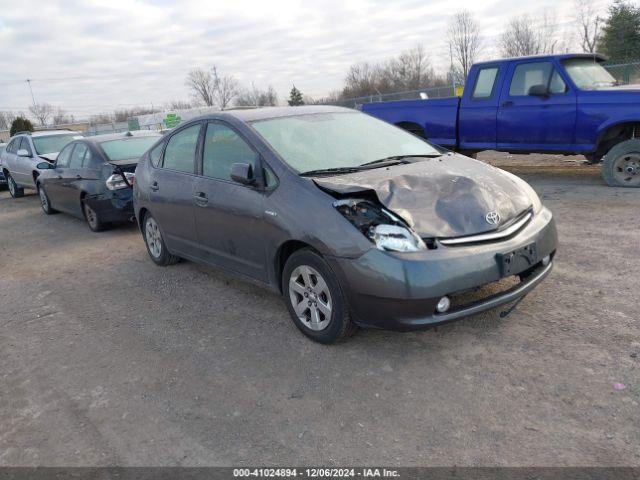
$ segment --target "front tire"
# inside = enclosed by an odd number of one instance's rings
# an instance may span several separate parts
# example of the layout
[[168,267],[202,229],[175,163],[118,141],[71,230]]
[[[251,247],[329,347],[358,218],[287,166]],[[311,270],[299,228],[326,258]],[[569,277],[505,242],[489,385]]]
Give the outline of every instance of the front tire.
[[619,143],[609,150],[603,159],[602,174],[605,181],[609,186],[636,188],[640,187],[640,140],[636,139],[632,139]]
[[50,215],[57,212],[51,206],[50,202],[43,185],[37,184],[38,195],[39,195],[42,208],[43,212],[47,215]]
[[149,213],[147,213],[144,218],[143,225],[143,235],[149,256],[158,266],[166,266],[174,264],[178,262],[179,258],[169,252],[162,237],[162,233],[154,217]]
[[14,198],[18,198],[23,197],[24,193],[24,189],[18,186],[13,178],[10,174],[7,174],[7,184],[10,195]]
[[326,262],[321,256],[309,249],[304,249],[294,252],[288,259],[283,270],[282,281],[282,290],[287,307],[294,323],[301,332],[311,339],[319,343],[330,344],[342,340],[355,331],[355,327],[351,319],[347,301],[337,277]]

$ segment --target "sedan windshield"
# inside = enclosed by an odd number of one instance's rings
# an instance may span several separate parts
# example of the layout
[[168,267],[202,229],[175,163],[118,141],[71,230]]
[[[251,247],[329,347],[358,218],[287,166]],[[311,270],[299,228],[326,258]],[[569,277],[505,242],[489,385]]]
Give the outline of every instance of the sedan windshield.
[[597,89],[595,88],[613,86],[617,84],[616,80],[600,63],[588,58],[575,58],[564,61],[564,65],[568,74],[579,89],[586,90]]
[[138,137],[106,141],[100,144],[103,150],[110,161],[117,161],[138,158],[159,139],[155,136],[150,136],[148,137]]
[[425,141],[407,132],[365,114],[357,112],[339,112],[301,115],[255,121],[251,125],[276,151],[285,162],[300,174],[321,169],[347,169],[390,157],[431,156],[438,156],[442,153]]
[[78,135],[69,134],[71,135],[57,135],[33,137],[32,138],[37,154],[42,155],[60,152],[64,146],[65,146],[73,140],[80,137]]

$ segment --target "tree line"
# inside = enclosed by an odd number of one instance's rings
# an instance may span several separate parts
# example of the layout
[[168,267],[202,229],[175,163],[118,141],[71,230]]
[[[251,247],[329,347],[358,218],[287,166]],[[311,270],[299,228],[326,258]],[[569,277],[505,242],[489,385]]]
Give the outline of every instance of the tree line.
[[[449,69],[444,72],[436,72],[432,65],[429,51],[419,44],[395,57],[379,63],[363,62],[352,64],[346,73],[343,86],[324,98],[314,99],[304,94],[293,85],[287,100],[288,105],[328,103],[350,98],[413,90],[464,83],[472,64],[486,52],[488,46],[479,23],[469,11],[463,10],[452,15],[448,23],[445,39],[449,53]],[[571,50],[571,45],[577,43],[583,52],[606,54],[610,63],[625,63],[638,60],[640,56],[640,8],[626,0],[614,0],[605,18],[599,16],[592,0],[575,0],[573,32],[578,42],[568,40],[566,31],[560,31],[557,20],[552,13],[546,12],[536,16],[521,15],[510,18],[494,45],[502,57],[512,57],[565,52]],[[93,124],[123,122],[129,117],[169,110],[187,109],[202,106],[211,106],[219,108],[272,106],[280,103],[273,85],[259,86],[253,82],[245,87],[232,75],[223,75],[215,65],[209,69],[197,68],[190,71],[184,81],[191,94],[191,100],[176,100],[163,105],[120,109],[91,116],[88,120]],[[74,123],[74,116],[47,103],[29,106],[29,113],[41,126]],[[17,116],[26,117],[22,112],[0,112],[0,129],[8,129]]]

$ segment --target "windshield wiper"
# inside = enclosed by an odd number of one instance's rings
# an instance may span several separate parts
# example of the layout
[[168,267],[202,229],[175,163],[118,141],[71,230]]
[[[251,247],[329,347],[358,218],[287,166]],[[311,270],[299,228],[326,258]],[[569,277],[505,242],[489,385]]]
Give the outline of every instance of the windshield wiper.
[[357,172],[363,170],[358,167],[333,167],[335,168],[330,168],[313,170],[307,171],[300,173],[301,176],[311,176],[327,174],[333,174],[352,173]]
[[422,154],[420,155],[399,155],[387,157],[362,164],[359,166],[365,166],[378,164],[385,163],[393,164],[406,163],[411,163],[404,159],[411,158],[436,158],[442,156],[441,154]]

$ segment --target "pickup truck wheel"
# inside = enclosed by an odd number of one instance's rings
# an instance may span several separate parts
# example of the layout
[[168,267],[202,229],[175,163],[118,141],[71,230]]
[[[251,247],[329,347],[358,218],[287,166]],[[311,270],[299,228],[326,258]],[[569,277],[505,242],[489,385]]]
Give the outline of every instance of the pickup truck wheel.
[[608,151],[603,160],[602,174],[605,182],[610,186],[637,188],[640,187],[640,140],[636,139],[631,139],[617,144],[612,149]]
[[13,198],[19,198],[23,196],[24,194],[24,189],[18,186],[15,181],[10,174],[8,174],[7,179],[7,183],[10,194]]

